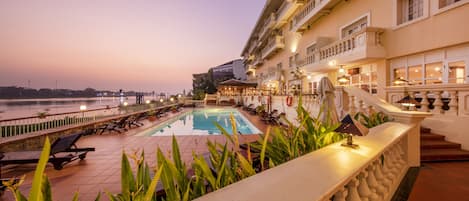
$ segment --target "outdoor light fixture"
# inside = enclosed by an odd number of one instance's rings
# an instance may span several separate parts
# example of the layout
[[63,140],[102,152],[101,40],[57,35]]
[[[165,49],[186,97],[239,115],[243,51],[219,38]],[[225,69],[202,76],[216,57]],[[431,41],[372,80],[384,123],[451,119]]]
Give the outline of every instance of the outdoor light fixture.
[[336,60],[330,60],[328,63],[329,66],[336,66],[337,62]]
[[127,106],[128,104],[128,102],[124,102],[123,105],[123,106]]
[[406,95],[405,97],[398,101],[396,102],[398,103],[402,105],[402,106],[409,107],[413,107],[420,104],[419,103],[418,101],[417,101],[409,95]]
[[146,100],[145,102],[146,104],[150,104],[150,100]]
[[410,82],[406,80],[402,77],[400,77],[396,78],[393,82],[395,85],[399,85],[408,83]]
[[311,79],[312,78],[310,74],[309,76],[308,74],[307,79]]
[[172,96],[170,99],[171,102],[174,102],[174,98]]
[[178,98],[181,98],[183,96],[180,94],[178,94]]
[[351,80],[345,75],[341,75],[343,76],[338,77],[337,81],[342,84],[349,82]]
[[344,70],[343,65],[340,65],[340,67],[338,71],[340,73],[345,73],[345,68]]
[[87,107],[86,105],[80,105],[80,108],[79,106],[80,111],[84,111],[88,108]]
[[161,98],[160,101],[162,103],[165,101]]

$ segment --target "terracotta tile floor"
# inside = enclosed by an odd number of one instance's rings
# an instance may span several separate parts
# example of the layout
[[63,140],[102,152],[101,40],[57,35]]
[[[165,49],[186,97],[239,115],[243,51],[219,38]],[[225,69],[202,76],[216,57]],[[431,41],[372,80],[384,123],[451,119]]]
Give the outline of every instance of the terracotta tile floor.
[[[168,136],[152,137],[142,137],[133,135],[171,117],[172,115],[156,122],[145,122],[144,126],[130,130],[126,134],[108,133],[101,135],[84,136],[78,143],[79,147],[96,147],[96,152],[90,152],[85,160],[72,162],[59,171],[53,169],[50,164],[46,169],[46,173],[50,180],[53,188],[53,199],[61,201],[64,200],[71,200],[74,192],[79,191],[80,200],[93,200],[99,192],[108,191],[114,193],[120,192],[120,169],[121,155],[123,150],[128,153],[132,153],[138,150],[145,150],[145,157],[150,166],[156,166],[156,150],[158,147],[162,149],[164,153],[170,153],[171,149],[171,142],[172,138]],[[181,152],[184,160],[188,163],[192,160],[192,153],[195,152],[200,154],[207,152],[206,141],[210,140],[223,143],[225,142],[224,136],[177,136]],[[21,186],[21,190],[27,195],[31,186],[31,182],[35,165],[28,165],[8,166],[2,169],[2,177],[10,177],[26,175],[25,183]],[[264,133],[267,126],[262,123],[257,116],[245,115],[249,119]],[[258,135],[242,135],[240,142],[254,141],[258,139]],[[11,193],[7,191],[4,195],[0,197],[0,200],[13,200]]]
[[469,162],[444,162],[440,163],[423,163],[413,187],[408,201],[469,201]]

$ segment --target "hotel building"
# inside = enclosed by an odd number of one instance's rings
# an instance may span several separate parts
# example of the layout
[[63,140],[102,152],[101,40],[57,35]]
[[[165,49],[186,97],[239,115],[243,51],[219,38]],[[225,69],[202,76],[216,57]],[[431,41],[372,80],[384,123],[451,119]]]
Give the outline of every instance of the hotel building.
[[421,103],[414,110],[433,113],[433,116],[424,120],[423,125],[432,128],[434,132],[446,135],[447,140],[463,144],[462,148],[469,149],[469,136],[463,131],[469,121],[469,29],[468,25],[469,9],[469,0],[284,0],[268,0],[242,52],[246,65],[247,80],[258,82],[258,87],[278,96],[292,94],[316,94],[319,79],[326,76],[337,85],[352,86],[362,89],[372,95],[400,107],[396,102],[408,94]]

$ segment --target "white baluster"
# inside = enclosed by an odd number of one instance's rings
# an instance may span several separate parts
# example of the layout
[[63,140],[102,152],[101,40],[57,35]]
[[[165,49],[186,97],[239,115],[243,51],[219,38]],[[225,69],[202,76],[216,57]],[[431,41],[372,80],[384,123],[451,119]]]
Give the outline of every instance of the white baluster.
[[332,200],[335,201],[346,201],[346,198],[348,193],[347,189],[343,188],[340,189],[340,190],[335,193]]
[[348,194],[346,200],[349,201],[361,201],[361,199],[357,189],[358,187],[359,182],[358,181],[356,178],[354,178],[346,185],[346,189],[347,187],[349,193]]
[[420,103],[421,106],[420,111],[424,112],[428,112],[429,110],[428,106],[429,104],[427,93],[427,91],[424,91],[420,92],[420,94],[422,99]]
[[448,105],[449,106],[449,110],[444,114],[454,115],[458,115],[458,98],[457,91],[450,91],[450,101]]
[[[372,200],[371,198],[373,194],[370,188],[369,189],[369,184],[368,184],[366,179],[368,176],[368,172],[366,171],[362,171],[358,176],[359,182],[358,191],[361,198],[361,200],[366,201]],[[372,199],[375,200],[377,199]]]
[[366,169],[367,172],[368,170],[367,182],[372,193],[372,194],[370,197],[372,201],[379,200],[383,200],[384,198],[385,191],[383,186],[380,186],[377,181],[375,175],[375,166],[372,162]]
[[442,109],[443,103],[441,99],[441,93],[440,91],[437,91],[433,92],[435,95],[435,101],[433,103],[434,109],[431,111],[435,114],[442,114]]
[[349,94],[349,114],[353,116],[357,111],[356,105],[355,102],[355,96]]
[[382,164],[381,159],[378,160],[374,162],[375,168],[375,177],[379,185],[383,188],[384,192],[382,193],[384,193],[383,197],[387,197],[387,195],[391,185],[391,181],[386,177],[383,175],[382,170],[383,165]]

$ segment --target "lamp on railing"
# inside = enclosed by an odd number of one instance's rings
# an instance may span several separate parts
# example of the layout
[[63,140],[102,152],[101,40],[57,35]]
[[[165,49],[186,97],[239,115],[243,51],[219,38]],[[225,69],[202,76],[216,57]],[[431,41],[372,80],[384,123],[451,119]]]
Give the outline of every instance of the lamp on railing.
[[403,106],[408,108],[409,110],[412,107],[414,107],[420,104],[419,103],[419,102],[414,99],[414,98],[407,94],[408,95],[406,95],[400,100],[396,102],[400,104]]
[[347,77],[349,76],[343,75],[341,77],[340,75],[337,79],[337,80],[340,84],[344,84],[350,81],[351,80]]
[[405,80],[403,77],[400,77],[396,78],[393,82],[393,84],[397,85],[408,84],[409,84],[409,81]]
[[84,113],[87,109],[87,106],[85,105],[80,105],[80,107],[79,108],[82,113],[82,118],[84,118]]
[[146,100],[145,102],[146,104],[150,104],[152,102],[150,100]]

